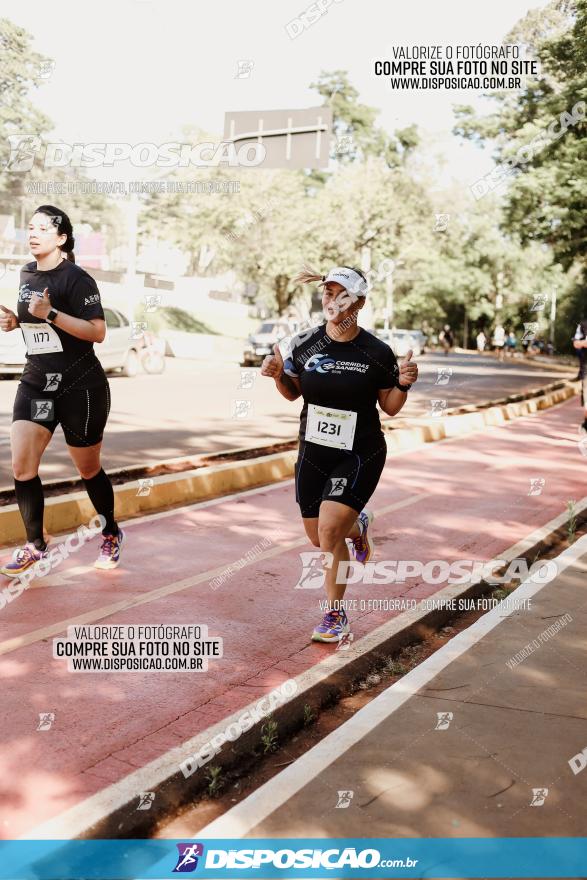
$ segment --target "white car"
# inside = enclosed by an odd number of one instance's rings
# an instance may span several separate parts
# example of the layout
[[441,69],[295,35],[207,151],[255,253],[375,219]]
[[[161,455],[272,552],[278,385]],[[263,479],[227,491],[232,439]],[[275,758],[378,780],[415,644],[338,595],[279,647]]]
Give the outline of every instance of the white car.
[[390,346],[397,357],[405,357],[411,348],[415,357],[421,356],[423,349],[423,334],[419,331],[412,331],[403,329],[389,330],[380,329],[376,331],[376,335]]
[[[140,368],[139,352],[143,346],[142,339],[132,339],[130,323],[124,314],[111,306],[103,306],[107,330],[104,342],[95,345],[96,354],[106,372],[121,370],[124,376],[135,376]],[[22,333],[17,329],[7,333],[0,332],[0,374],[20,374],[24,367],[26,356],[26,348]]]

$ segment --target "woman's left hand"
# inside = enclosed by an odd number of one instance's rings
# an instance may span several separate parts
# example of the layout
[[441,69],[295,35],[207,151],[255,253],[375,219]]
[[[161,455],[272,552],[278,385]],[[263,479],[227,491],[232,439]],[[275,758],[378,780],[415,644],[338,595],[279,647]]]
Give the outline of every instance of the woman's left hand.
[[45,319],[52,307],[49,297],[48,288],[45,288],[41,297],[38,293],[33,293],[28,308],[29,313],[34,316],[41,319]]
[[400,366],[399,379],[400,384],[405,385],[412,385],[418,379],[418,367],[416,363],[411,361],[414,352],[410,349],[407,354],[406,358]]

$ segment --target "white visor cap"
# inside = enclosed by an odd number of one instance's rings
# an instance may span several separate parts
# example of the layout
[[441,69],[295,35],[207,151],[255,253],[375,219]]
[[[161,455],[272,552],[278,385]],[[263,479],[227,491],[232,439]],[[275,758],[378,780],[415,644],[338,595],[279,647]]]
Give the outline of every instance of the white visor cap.
[[348,292],[357,296],[366,296],[368,289],[368,285],[364,278],[355,271],[347,267],[337,267],[330,270],[322,283],[325,284],[332,281],[337,283],[344,287]]

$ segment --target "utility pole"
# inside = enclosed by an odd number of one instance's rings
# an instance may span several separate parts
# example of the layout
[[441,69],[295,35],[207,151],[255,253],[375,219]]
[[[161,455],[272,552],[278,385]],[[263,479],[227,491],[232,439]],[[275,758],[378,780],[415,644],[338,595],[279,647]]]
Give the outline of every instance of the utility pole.
[[136,193],[131,193],[128,200],[125,205],[127,236],[127,266],[124,283],[127,294],[127,300],[128,316],[131,321],[134,319],[135,309],[138,303],[139,299],[137,288],[137,277],[136,273],[137,255],[138,229],[138,219],[140,208],[139,200]]
[[27,245],[25,231],[25,198],[23,194],[20,199],[20,229],[22,237],[20,244],[23,254],[27,254]]
[[551,300],[550,321],[550,341],[554,349],[555,337],[555,328],[557,305],[557,290],[553,288]]
[[384,311],[384,325],[386,332],[393,325],[394,317],[394,289],[393,270],[386,276],[386,303]]
[[[372,306],[368,298],[362,310],[362,323],[365,329],[374,329],[374,314]],[[371,268],[371,261],[372,253],[369,245],[364,245],[361,249],[361,269],[367,278]],[[371,233],[367,233],[367,235],[371,235]]]

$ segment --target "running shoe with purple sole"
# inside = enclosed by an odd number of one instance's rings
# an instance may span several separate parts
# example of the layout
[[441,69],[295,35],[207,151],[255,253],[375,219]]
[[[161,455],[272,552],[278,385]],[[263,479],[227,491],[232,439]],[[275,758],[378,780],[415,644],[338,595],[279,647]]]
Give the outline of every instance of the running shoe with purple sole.
[[98,558],[94,564],[94,567],[101,570],[111,570],[115,568],[119,565],[122,545],[126,536],[120,528],[117,536],[111,535],[103,535],[103,538]]
[[357,524],[360,530],[360,536],[354,539],[349,539],[351,553],[357,561],[364,564],[370,560],[374,552],[374,547],[373,542],[369,534],[369,528],[372,524],[374,519],[374,515],[372,511],[365,509],[358,515]]
[[340,611],[330,611],[325,614],[320,624],[314,629],[311,640],[325,642],[337,642],[341,640],[345,634],[350,633],[350,625],[348,619],[344,610]]
[[7,563],[0,568],[0,573],[5,576],[11,578],[19,577],[22,573],[39,561],[48,557],[48,552],[37,550],[32,543],[27,543],[24,547],[16,550],[13,553],[11,561]]

